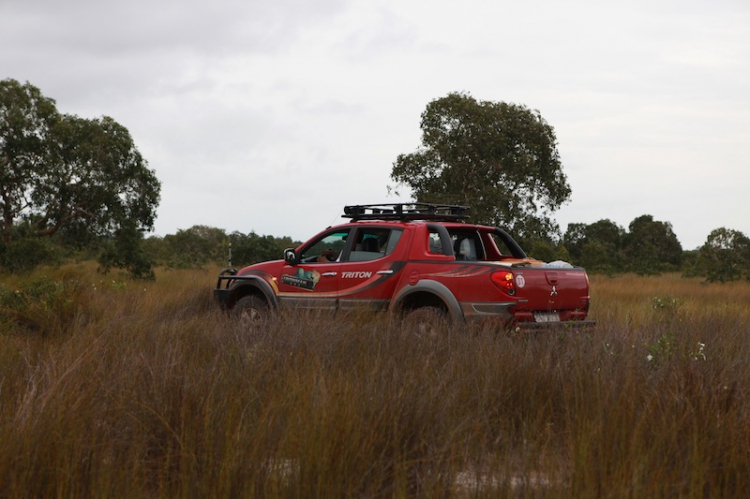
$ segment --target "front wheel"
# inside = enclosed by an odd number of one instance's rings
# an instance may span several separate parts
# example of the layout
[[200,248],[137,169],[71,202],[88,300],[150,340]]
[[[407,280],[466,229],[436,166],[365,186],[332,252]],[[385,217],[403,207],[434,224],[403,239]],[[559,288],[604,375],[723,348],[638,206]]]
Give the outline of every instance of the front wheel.
[[232,316],[238,319],[240,323],[243,327],[257,327],[266,323],[270,317],[271,311],[266,301],[254,295],[249,295],[241,298],[237,301],[232,309]]

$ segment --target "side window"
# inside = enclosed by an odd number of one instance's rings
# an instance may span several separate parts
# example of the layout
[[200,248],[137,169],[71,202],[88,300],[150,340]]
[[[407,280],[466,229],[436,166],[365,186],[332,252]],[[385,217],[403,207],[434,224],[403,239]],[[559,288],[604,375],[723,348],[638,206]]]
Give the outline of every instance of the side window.
[[491,236],[500,253],[500,259],[507,258],[526,258],[525,252],[523,250],[513,238],[507,233],[499,229],[497,227]]
[[328,263],[338,261],[339,257],[345,246],[349,231],[348,229],[329,233],[314,241],[303,250],[299,260],[303,263]]
[[455,256],[455,253],[453,245],[453,238],[451,234],[444,225],[436,223],[427,223],[428,235],[428,252],[432,254],[447,256]]
[[378,259],[390,254],[395,248],[403,231],[397,229],[375,228],[362,228],[357,231],[356,239],[349,257],[349,261],[368,261]]
[[385,256],[392,253],[396,247],[399,241],[402,234],[404,230],[396,229],[391,231],[386,248]]
[[455,256],[457,260],[471,261],[484,260],[484,253],[482,245],[477,233],[474,231],[451,231],[450,234]]
[[429,252],[435,254],[444,254],[442,242],[440,236],[438,232],[430,229],[429,235],[429,239],[428,244]]
[[500,253],[501,257],[511,257],[511,252],[504,241],[496,234],[492,234],[491,236]]

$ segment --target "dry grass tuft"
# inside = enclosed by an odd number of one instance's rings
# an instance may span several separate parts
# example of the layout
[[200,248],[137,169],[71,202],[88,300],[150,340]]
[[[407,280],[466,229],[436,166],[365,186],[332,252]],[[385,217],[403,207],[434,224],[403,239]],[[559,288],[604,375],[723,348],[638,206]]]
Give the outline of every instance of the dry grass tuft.
[[212,271],[163,271],[155,282],[143,283],[98,274],[83,264],[32,276],[26,281],[4,280],[0,329],[0,489],[2,497],[176,497],[468,497],[737,496],[750,485],[750,425],[749,284],[708,285],[674,276],[595,278],[592,283],[594,330],[512,334],[480,328],[449,329],[422,336],[383,316],[328,317],[284,315],[264,329],[243,330],[215,308],[211,300]]

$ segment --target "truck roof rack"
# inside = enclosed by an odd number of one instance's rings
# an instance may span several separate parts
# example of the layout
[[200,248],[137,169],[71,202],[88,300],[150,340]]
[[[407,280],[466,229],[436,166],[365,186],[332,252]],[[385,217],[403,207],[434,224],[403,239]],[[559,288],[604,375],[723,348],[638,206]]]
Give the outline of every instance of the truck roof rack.
[[365,220],[398,220],[402,221],[423,220],[454,221],[459,221],[468,218],[467,212],[469,208],[465,206],[427,203],[396,203],[392,204],[349,205],[344,207],[344,218],[350,218],[354,221]]

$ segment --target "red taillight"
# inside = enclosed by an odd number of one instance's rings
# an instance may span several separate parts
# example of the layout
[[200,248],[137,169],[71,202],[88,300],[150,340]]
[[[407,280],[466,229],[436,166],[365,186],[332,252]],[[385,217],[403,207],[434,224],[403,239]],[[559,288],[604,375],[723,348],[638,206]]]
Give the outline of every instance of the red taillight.
[[494,272],[491,276],[493,283],[503,291],[509,295],[515,295],[515,290],[514,277],[512,273],[507,271],[500,271],[498,272]]

